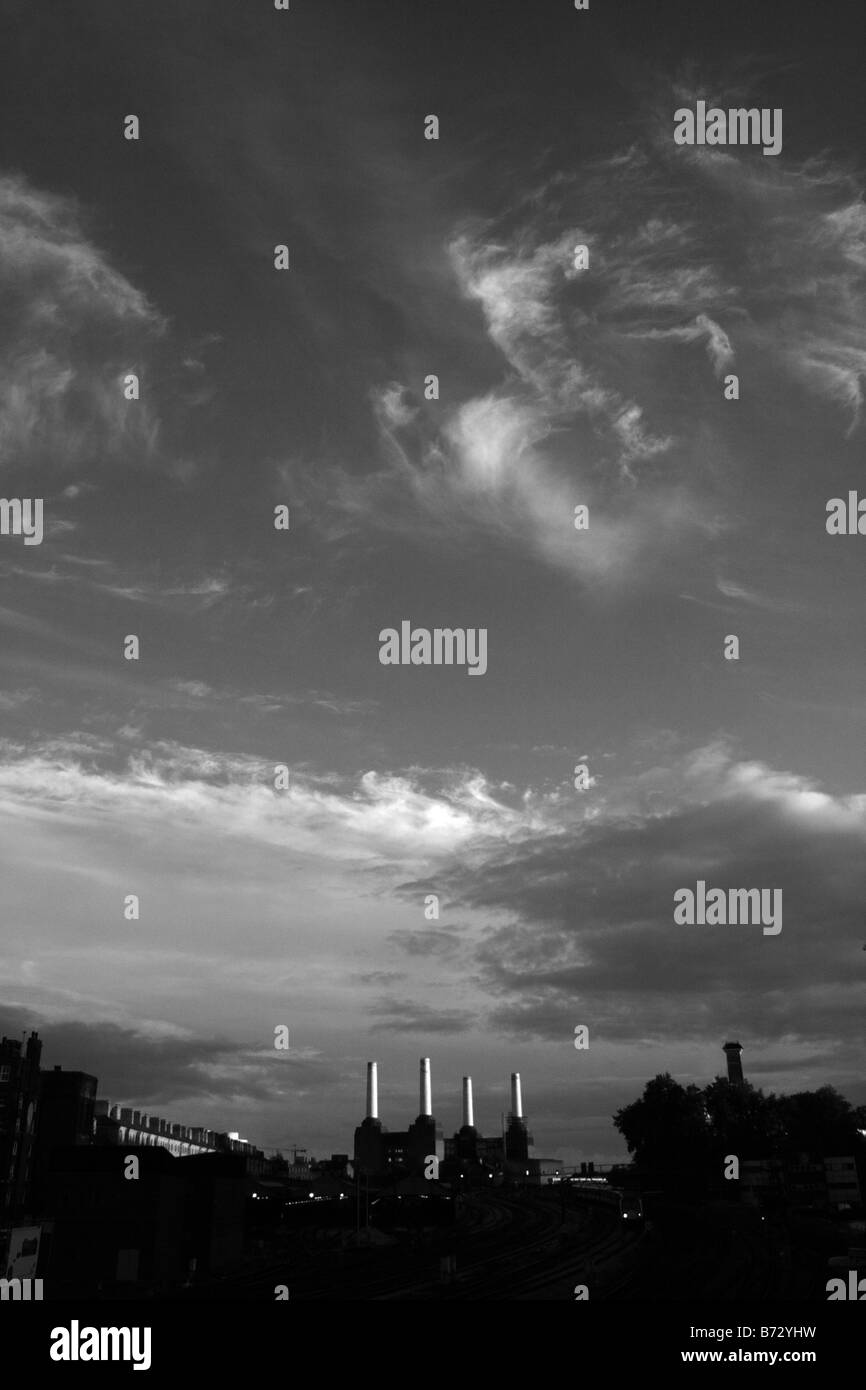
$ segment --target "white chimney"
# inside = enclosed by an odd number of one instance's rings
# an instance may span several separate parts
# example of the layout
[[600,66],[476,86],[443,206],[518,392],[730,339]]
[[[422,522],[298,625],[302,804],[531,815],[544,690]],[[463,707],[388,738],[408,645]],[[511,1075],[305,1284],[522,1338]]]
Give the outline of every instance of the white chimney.
[[367,1064],[367,1090],[366,1113],[367,1118],[378,1119],[378,1096],[377,1063],[374,1061]]
[[463,1125],[470,1128],[474,1128],[474,1116],[472,1082],[471,1077],[463,1077]]
[[511,1112],[514,1118],[519,1119],[523,1117],[522,1112],[522,1100],[520,1074],[515,1072],[511,1074]]
[[432,1116],[432,1106],[430,1057],[420,1059],[420,1115],[425,1116]]

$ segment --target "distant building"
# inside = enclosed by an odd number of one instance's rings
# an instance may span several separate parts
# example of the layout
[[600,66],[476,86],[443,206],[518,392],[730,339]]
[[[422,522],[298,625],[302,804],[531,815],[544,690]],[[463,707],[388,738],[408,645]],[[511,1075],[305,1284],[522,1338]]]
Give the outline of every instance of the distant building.
[[855,1157],[812,1157],[803,1154],[798,1160],[769,1159],[745,1160],[740,1164],[740,1193],[742,1200],[755,1205],[765,1205],[774,1201],[784,1201],[788,1206],[837,1210],[860,1205],[861,1195]]
[[742,1085],[744,1081],[742,1062],[742,1046],[738,1041],[725,1042],[723,1049],[726,1055],[727,1063],[727,1074],[729,1083],[733,1085]]
[[379,1118],[377,1062],[369,1062],[367,1069],[367,1108],[365,1117],[354,1133],[354,1163],[357,1171],[371,1177],[397,1176],[432,1177],[435,1170],[431,1158],[447,1165],[440,1175],[444,1181],[488,1181],[493,1173],[507,1172],[515,1181],[527,1181],[530,1173],[532,1137],[523,1114],[520,1075],[513,1072],[511,1079],[511,1109],[504,1134],[484,1138],[476,1128],[471,1077],[463,1077],[463,1124],[452,1138],[445,1139],[432,1114],[429,1058],[422,1058],[420,1066],[420,1114],[405,1131],[388,1131]]
[[173,1156],[184,1158],[215,1153],[229,1154],[242,1157],[251,1176],[262,1175],[269,1164],[264,1152],[238,1136],[170,1121],[137,1109],[115,1105],[103,1100],[95,1104],[95,1142],[101,1146],[164,1148]]
[[311,1170],[324,1176],[347,1179],[349,1160],[348,1154],[340,1153],[332,1153],[329,1159],[322,1159],[310,1166]]
[[9,1226],[27,1209],[30,1199],[39,1104],[41,1043],[36,1032],[32,1032],[26,1043],[5,1037],[0,1040],[0,1226]]
[[[218,1151],[217,1134],[209,1130],[181,1125],[130,1107],[123,1107],[101,1100],[96,1106],[96,1141],[101,1145],[116,1145],[166,1148],[175,1158]],[[228,1144],[228,1136],[222,1136]]]
[[529,1176],[528,1181],[533,1184],[544,1186],[556,1184],[563,1180],[564,1170],[563,1160],[558,1158],[532,1158],[528,1159]]
[[378,1118],[378,1087],[377,1062],[368,1063],[367,1078],[367,1114],[355,1131],[354,1162],[357,1171],[369,1177],[386,1175],[423,1177],[432,1166],[430,1160],[435,1159],[437,1165],[445,1156],[444,1137],[432,1114],[432,1099],[430,1059],[423,1057],[420,1061],[419,1114],[405,1131],[388,1131]]
[[792,1205],[811,1206],[838,1210],[847,1207],[859,1206],[861,1199],[855,1157],[810,1158],[803,1156],[799,1161],[785,1164],[785,1180],[788,1199]]
[[376,1061],[367,1063],[366,1111],[364,1119],[354,1132],[354,1167],[358,1173],[369,1175],[384,1172],[387,1166],[385,1142],[386,1131],[378,1116],[378,1072]]
[[507,1161],[518,1166],[527,1164],[530,1154],[530,1148],[533,1144],[533,1138],[528,1132],[526,1119],[523,1115],[521,1082],[519,1073],[511,1073],[511,1110],[508,1117],[505,1139],[505,1152]]
[[862,1199],[861,1190],[858,1176],[856,1159],[852,1156],[837,1158],[833,1157],[824,1159],[828,1198],[830,1205],[837,1208],[848,1206],[860,1206]]
[[98,1078],[82,1072],[66,1071],[56,1065],[53,1070],[41,1072],[39,1099],[37,1135],[33,1179],[33,1206],[36,1211],[44,1204],[44,1180],[52,1151],[59,1147],[91,1145],[94,1139],[94,1112]]

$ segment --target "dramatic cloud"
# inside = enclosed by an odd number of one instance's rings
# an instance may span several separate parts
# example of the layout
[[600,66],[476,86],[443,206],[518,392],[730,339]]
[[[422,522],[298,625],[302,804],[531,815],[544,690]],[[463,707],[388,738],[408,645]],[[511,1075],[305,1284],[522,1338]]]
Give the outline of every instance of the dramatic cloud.
[[[576,1020],[590,1024],[599,1043],[639,1035],[674,1039],[739,1030],[753,1038],[853,1043],[864,990],[851,976],[861,946],[866,797],[833,798],[803,778],[737,760],[719,744],[594,796],[592,810],[569,830],[528,838],[519,851],[500,851],[470,876],[456,870],[448,885],[463,906],[505,913],[510,923],[490,930],[477,956],[487,986],[504,1000],[491,1016],[497,1025],[528,1036],[562,1037]],[[782,889],[784,925],[779,936],[765,936],[757,926],[678,926],[673,921],[674,892],[702,878],[709,887]]]
[[126,766],[112,771],[109,742],[89,737],[50,742],[39,753],[5,742],[0,763],[0,813],[55,823],[59,814],[72,815],[78,828],[120,821],[134,836],[144,824],[171,836],[170,827],[203,836],[239,836],[329,859],[394,865],[405,871],[471,845],[475,841],[508,839],[542,820],[531,804],[509,808],[478,773],[428,774],[429,789],[414,777],[364,772],[353,785],[337,785],[338,778],[319,779],[292,771],[287,789],[274,791],[274,766],[249,757],[233,757],[175,745],[155,746],[147,755],[128,758]]
[[[73,813],[78,829],[123,815],[126,833],[190,838],[243,838],[310,858],[391,870],[390,880],[371,881],[367,890],[423,901],[425,882],[399,887],[392,872],[411,863],[437,881],[449,902],[483,913],[476,923],[504,916],[505,924],[488,926],[476,956],[485,989],[501,999],[492,1016],[499,1026],[554,1036],[578,1006],[591,1009],[599,1035],[621,1040],[636,1026],[645,1034],[674,1037],[738,1024],[753,1036],[794,1035],[821,1039],[854,1026],[861,988],[851,983],[849,956],[859,943],[859,903],[864,885],[862,854],[866,837],[866,797],[834,798],[801,777],[735,759],[725,745],[713,745],[629,779],[607,779],[588,796],[526,794],[510,808],[478,776],[463,775],[426,789],[407,777],[364,774],[353,791],[304,777],[279,796],[262,783],[268,770],[247,759],[226,760],[195,749],[170,748],[117,774],[95,770],[101,752],[92,739],[25,759],[6,757],[0,773],[3,807],[31,822]],[[682,927],[673,923],[673,893],[702,879],[711,887],[778,888],[784,893],[784,927],[778,937],[765,937],[759,927]],[[461,934],[451,922],[391,938],[409,955],[454,958]],[[386,1028],[444,1028],[439,1016],[456,1020],[462,1013],[391,1001],[376,1008]]]

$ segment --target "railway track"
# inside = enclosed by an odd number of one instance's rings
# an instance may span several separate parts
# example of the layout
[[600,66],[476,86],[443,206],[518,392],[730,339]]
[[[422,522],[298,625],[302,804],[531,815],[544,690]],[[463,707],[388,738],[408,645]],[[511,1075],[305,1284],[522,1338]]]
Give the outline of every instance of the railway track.
[[[509,1193],[500,1191],[470,1194],[457,1225],[426,1237],[414,1247],[403,1240],[366,1248],[344,1249],[345,1228],[312,1229],[297,1232],[285,1254],[190,1296],[273,1301],[275,1284],[288,1284],[291,1299],[334,1301],[497,1301],[514,1299],[573,1301],[575,1285],[585,1284],[593,1301],[677,1301],[689,1298],[771,1300],[802,1297],[795,1272],[775,1257],[761,1234],[736,1232],[725,1250],[715,1245],[690,1250],[666,1246],[658,1233],[624,1226],[614,1202],[593,1200],[573,1192]],[[456,1256],[456,1276],[445,1281],[439,1278],[439,1260],[442,1255]]]

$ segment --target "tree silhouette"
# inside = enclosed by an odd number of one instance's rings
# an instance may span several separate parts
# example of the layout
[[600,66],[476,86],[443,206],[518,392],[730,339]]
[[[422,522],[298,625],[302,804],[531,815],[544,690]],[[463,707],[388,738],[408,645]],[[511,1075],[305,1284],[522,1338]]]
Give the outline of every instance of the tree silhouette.
[[785,1124],[779,1101],[774,1095],[767,1095],[747,1082],[733,1085],[724,1077],[718,1077],[704,1089],[704,1100],[710,1119],[714,1153],[718,1159],[731,1152],[741,1158],[764,1158],[778,1155],[785,1145]]
[[692,1084],[684,1088],[666,1072],[646,1083],[642,1097],[617,1112],[613,1122],[625,1140],[639,1167],[679,1176],[694,1175],[702,1171],[710,1155],[712,1134],[701,1090]]
[[623,1136],[637,1166],[652,1174],[661,1187],[683,1190],[720,1174],[722,1157],[732,1153],[742,1159],[855,1156],[862,1162],[864,1147],[861,1131],[866,1130],[866,1107],[853,1108],[831,1085],[786,1096],[767,1095],[747,1082],[735,1084],[719,1076],[703,1090],[691,1084],[684,1087],[666,1072],[647,1082],[641,1097],[618,1111],[612,1121]]
[[780,1105],[786,1131],[785,1148],[788,1155],[806,1154],[812,1157],[823,1156],[843,1156],[853,1153],[857,1137],[857,1113],[846,1099],[829,1084],[813,1092],[803,1091],[781,1098]]

